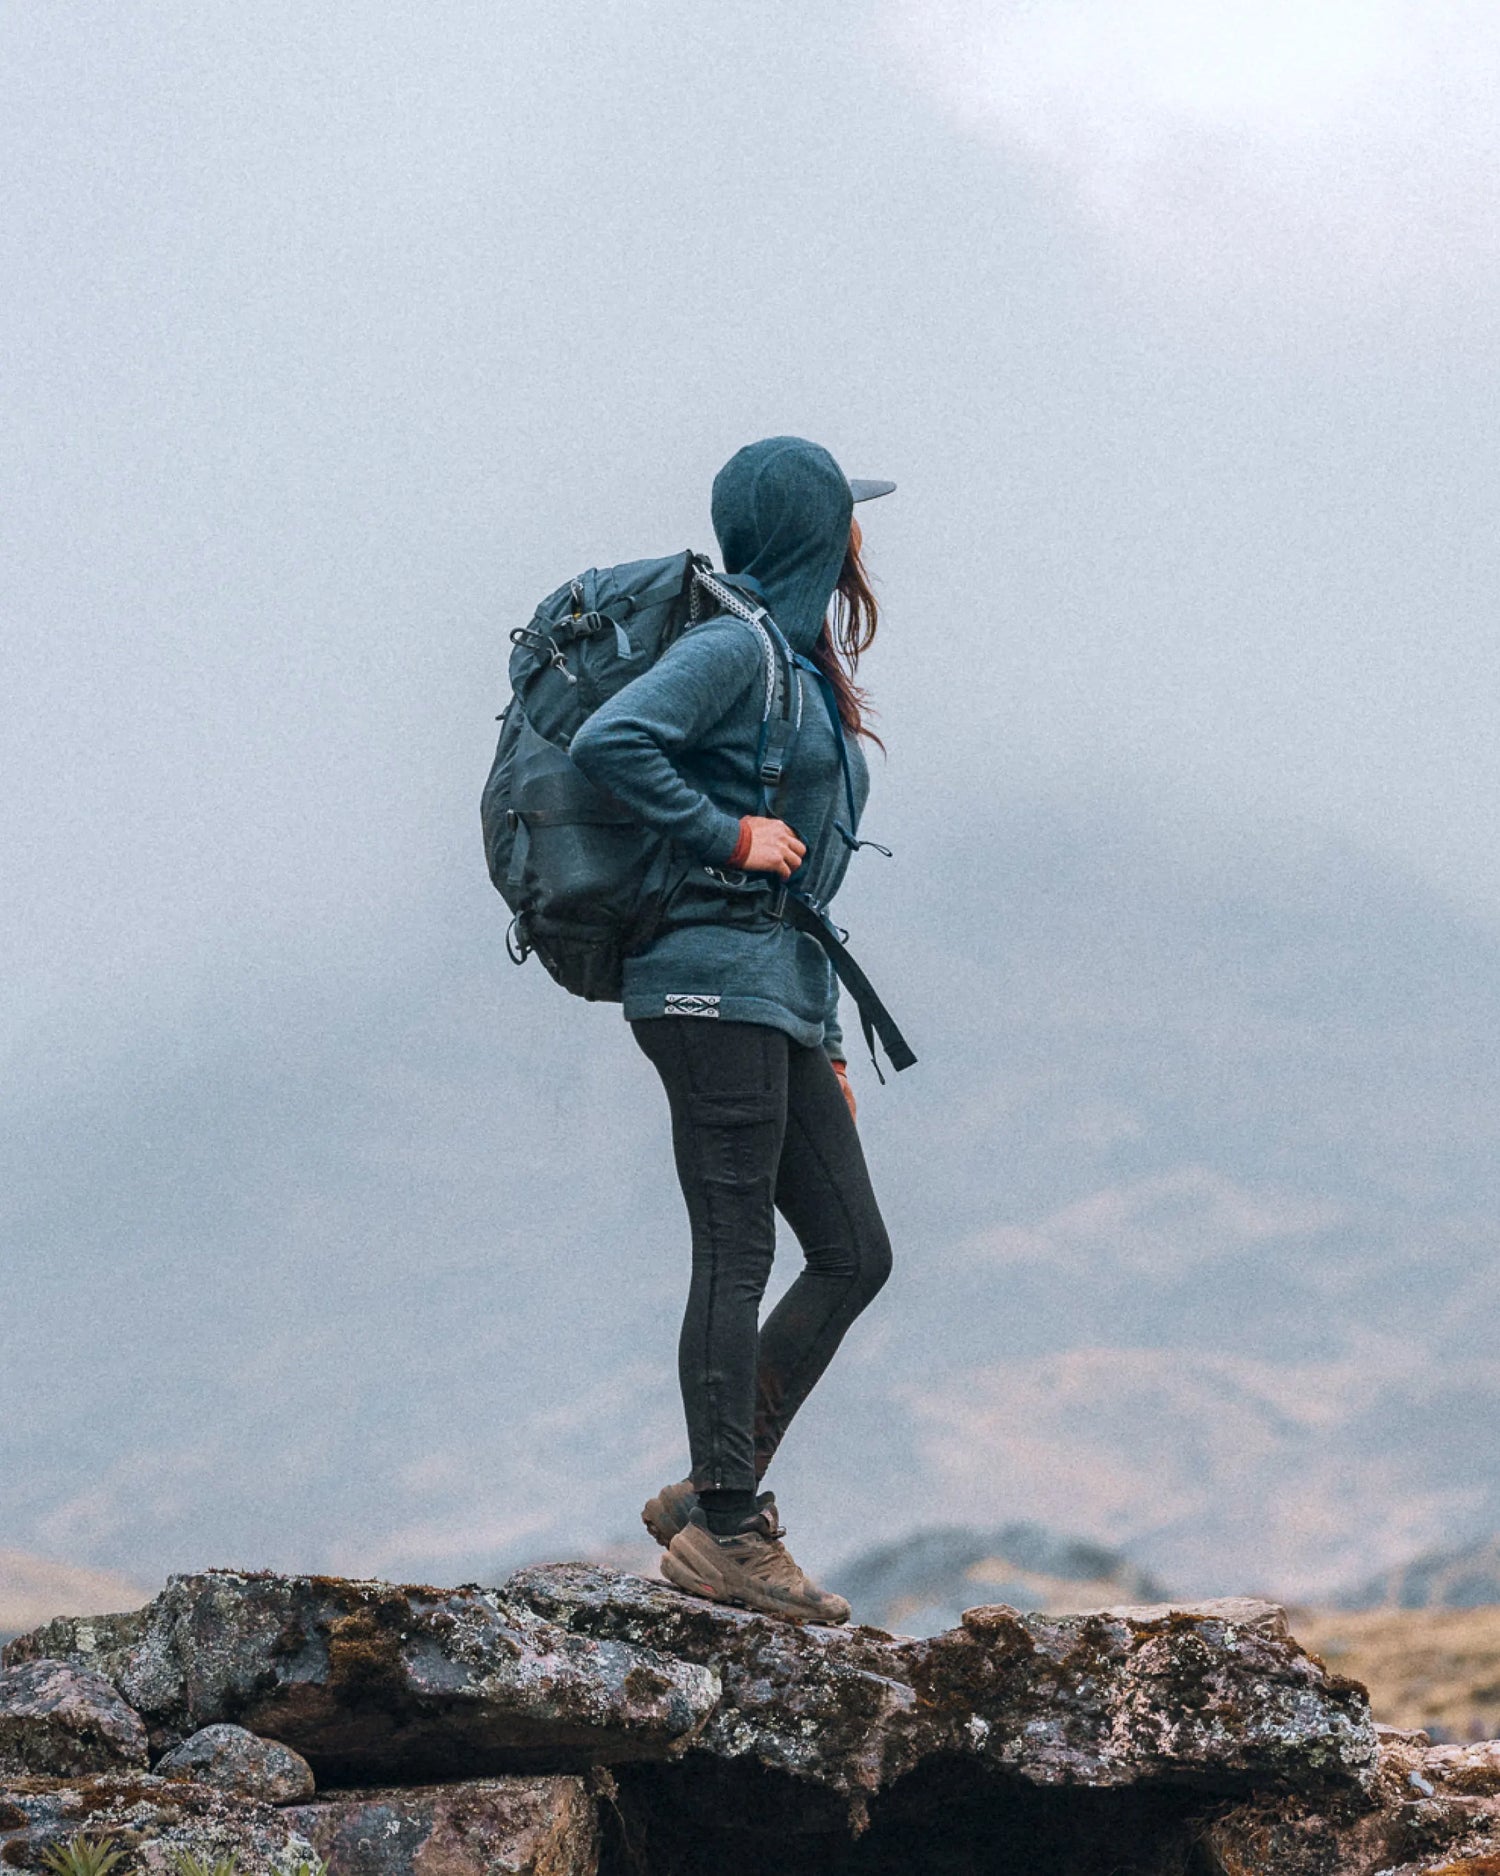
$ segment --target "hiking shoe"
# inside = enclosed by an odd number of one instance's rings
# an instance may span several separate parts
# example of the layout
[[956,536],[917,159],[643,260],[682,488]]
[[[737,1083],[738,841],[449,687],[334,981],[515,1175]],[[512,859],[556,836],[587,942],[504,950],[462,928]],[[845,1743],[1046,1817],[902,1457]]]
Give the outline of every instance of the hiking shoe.
[[[697,1489],[690,1478],[666,1487],[648,1501],[641,1512],[642,1521],[655,1540],[665,1548],[686,1524],[690,1514],[698,1504]],[[778,1521],[774,1494],[767,1492],[756,1498],[757,1512],[767,1512],[773,1525]]]
[[690,1477],[676,1484],[666,1486],[646,1503],[641,1513],[642,1521],[653,1538],[665,1549],[686,1524],[690,1513],[698,1504],[697,1489]]
[[712,1600],[800,1622],[839,1624],[848,1620],[851,1606],[842,1597],[823,1591],[803,1573],[779,1539],[785,1534],[775,1523],[774,1511],[758,1510],[734,1535],[718,1537],[709,1531],[701,1509],[694,1507],[661,1560],[662,1573],[675,1587]]

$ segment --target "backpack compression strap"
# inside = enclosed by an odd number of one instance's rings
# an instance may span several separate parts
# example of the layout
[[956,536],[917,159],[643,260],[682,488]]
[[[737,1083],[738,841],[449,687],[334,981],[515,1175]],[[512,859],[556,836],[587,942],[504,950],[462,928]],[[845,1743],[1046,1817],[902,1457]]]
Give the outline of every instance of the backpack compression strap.
[[878,1079],[885,1083],[874,1048],[877,1036],[885,1050],[893,1070],[899,1072],[915,1064],[917,1058],[860,966],[847,950],[843,934],[809,896],[795,891],[787,892],[781,916],[794,927],[814,938],[824,951],[837,976],[856,1004],[866,1045]]

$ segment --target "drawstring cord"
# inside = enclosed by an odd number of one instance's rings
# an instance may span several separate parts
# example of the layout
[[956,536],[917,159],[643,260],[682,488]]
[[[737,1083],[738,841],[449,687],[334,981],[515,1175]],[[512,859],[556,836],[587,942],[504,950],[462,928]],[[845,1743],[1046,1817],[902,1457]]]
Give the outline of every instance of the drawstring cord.
[[888,858],[893,857],[893,851],[888,847],[870,838],[856,838],[842,822],[834,821],[835,829],[851,852],[857,852],[866,847],[870,848]]

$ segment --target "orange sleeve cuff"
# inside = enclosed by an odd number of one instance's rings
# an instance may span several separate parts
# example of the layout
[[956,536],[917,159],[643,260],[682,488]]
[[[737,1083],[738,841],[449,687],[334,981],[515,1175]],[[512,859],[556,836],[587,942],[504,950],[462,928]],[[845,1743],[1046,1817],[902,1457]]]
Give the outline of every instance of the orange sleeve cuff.
[[749,856],[752,840],[751,817],[745,816],[740,819],[740,832],[737,844],[727,863],[730,867],[743,868]]

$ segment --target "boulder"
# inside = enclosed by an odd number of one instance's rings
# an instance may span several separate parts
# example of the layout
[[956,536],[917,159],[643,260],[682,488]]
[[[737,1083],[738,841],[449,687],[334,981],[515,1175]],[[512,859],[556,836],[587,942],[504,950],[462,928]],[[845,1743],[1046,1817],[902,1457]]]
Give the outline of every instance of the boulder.
[[312,1798],[316,1785],[311,1768],[300,1754],[278,1742],[264,1739],[234,1724],[216,1724],[199,1730],[163,1755],[154,1768],[158,1775],[184,1777],[276,1805],[296,1804]]
[[147,1731],[140,1717],[127,1705],[109,1679],[78,1666],[40,1656],[0,1670],[0,1773],[31,1773],[63,1776],[128,1767],[144,1767],[148,1761]]
[[7,1645],[4,1659],[15,1664],[46,1655],[105,1676],[146,1721],[153,1751],[164,1751],[205,1726],[227,1721],[291,1745],[308,1759],[321,1782],[368,1783],[525,1770],[557,1770],[667,1756],[690,1744],[718,1703],[721,1684],[711,1668],[642,1646],[570,1632],[524,1602],[472,1584],[453,1590],[331,1577],[214,1571],[171,1577],[162,1593],[138,1612],[98,1618],[61,1618]]
[[564,1776],[547,1778],[504,1777],[442,1785],[328,1793],[323,1801],[283,1813],[291,1825],[310,1840],[336,1876],[520,1876],[595,1876],[599,1858],[599,1826],[596,1800],[585,1778]]

